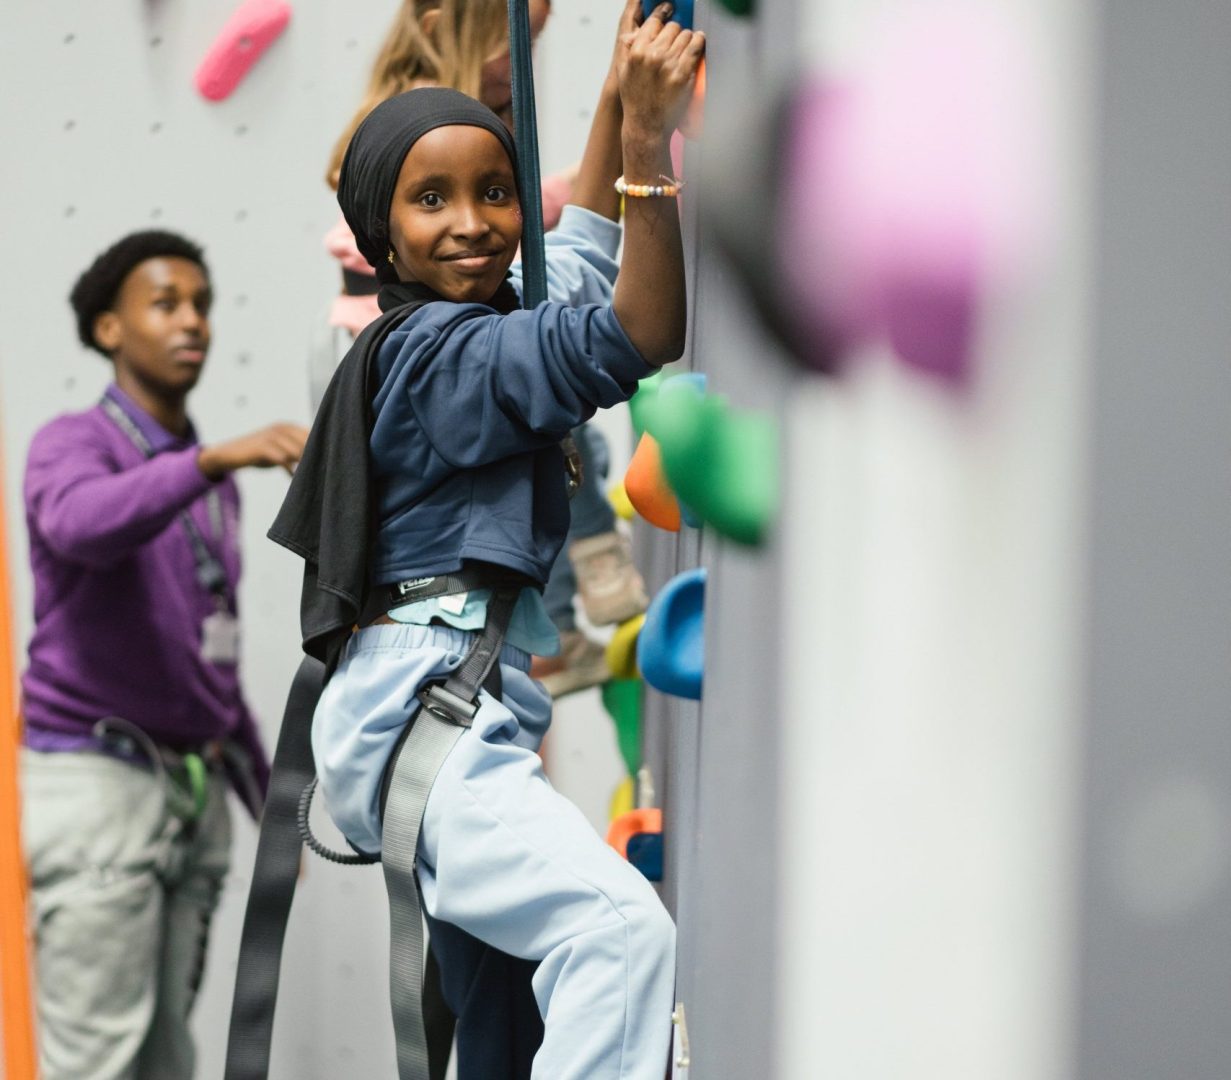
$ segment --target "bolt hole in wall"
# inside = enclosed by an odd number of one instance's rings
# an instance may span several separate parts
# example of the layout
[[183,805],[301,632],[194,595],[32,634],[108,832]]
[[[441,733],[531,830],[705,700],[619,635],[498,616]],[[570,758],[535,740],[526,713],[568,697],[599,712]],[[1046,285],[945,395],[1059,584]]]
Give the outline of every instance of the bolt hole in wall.
[[[54,7],[24,2],[7,7],[0,43],[0,118],[11,137],[29,149],[6,164],[3,184],[8,206],[5,240],[23,255],[2,267],[4,295],[22,300],[0,306],[0,416],[5,444],[5,493],[12,568],[28,565],[20,483],[26,448],[35,430],[55,414],[90,407],[107,383],[107,366],[77,344],[65,298],[75,276],[113,239],[145,225],[181,231],[203,242],[218,292],[209,367],[191,403],[202,436],[218,440],[278,419],[308,419],[307,353],[338,282],[335,268],[321,241],[338,210],[322,179],[331,146],[360,97],[380,38],[399,7],[398,0],[371,0],[363,4],[300,2],[289,25],[224,101],[208,102],[193,88],[193,72],[236,6],[233,0],[110,5],[74,0]],[[276,1032],[274,1080],[380,1074],[388,1020],[381,982],[385,961],[383,889],[376,876],[359,873],[351,880],[313,864],[292,924],[283,1004],[296,1023]],[[296,659],[298,568],[263,536],[286,483],[272,472],[241,474],[245,565],[243,666],[249,698],[272,743]],[[576,103],[595,100],[611,46],[612,16],[589,1],[556,5],[536,56],[544,170],[561,170],[579,157],[590,121]],[[559,709],[553,748],[559,783],[597,825],[605,828],[610,794],[625,769],[596,692],[567,699]],[[237,815],[234,867],[214,929],[219,948],[211,955],[196,1017],[202,1077],[220,1076],[233,958],[254,844],[251,826]],[[629,451],[626,412],[599,420],[613,447],[612,475],[621,473]],[[13,583],[19,658],[30,630],[31,581],[19,571]],[[342,998],[327,990],[342,962],[369,974]],[[351,1048],[346,1068],[318,1054],[323,1045]],[[314,1047],[295,1053],[295,1028],[314,1031]]]

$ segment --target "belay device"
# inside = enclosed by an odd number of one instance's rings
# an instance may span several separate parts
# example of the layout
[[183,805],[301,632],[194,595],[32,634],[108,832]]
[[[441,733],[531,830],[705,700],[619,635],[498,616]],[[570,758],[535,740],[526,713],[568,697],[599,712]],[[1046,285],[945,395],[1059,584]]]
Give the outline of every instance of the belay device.
[[[474,715],[481,686],[499,696],[499,651],[524,579],[489,568],[436,578],[428,589],[416,589],[415,600],[486,587],[493,588],[486,625],[461,665],[446,682],[426,686],[386,776],[383,861],[390,897],[392,935],[390,981],[400,1080],[433,1080],[447,1056],[452,1026],[425,1031],[421,916],[414,867],[419,825],[435,773]],[[303,660],[291,686],[278,739],[243,928],[226,1057],[225,1080],[267,1080],[283,943],[304,845],[299,822],[306,817],[316,776],[310,738],[311,720],[325,680],[324,665],[309,656]],[[546,299],[546,270],[528,0],[508,0],[515,139],[521,173],[523,302],[530,309]],[[570,438],[565,444],[573,488],[580,482]],[[377,590],[389,608],[397,604],[396,585]],[[329,856],[356,863],[375,861],[363,856]],[[432,1069],[429,1065],[428,1039],[433,1039]]]

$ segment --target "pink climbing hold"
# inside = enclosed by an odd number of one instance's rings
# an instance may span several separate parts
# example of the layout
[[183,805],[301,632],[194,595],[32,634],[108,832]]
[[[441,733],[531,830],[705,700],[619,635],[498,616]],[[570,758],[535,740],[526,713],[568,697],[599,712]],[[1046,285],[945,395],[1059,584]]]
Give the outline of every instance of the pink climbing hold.
[[874,36],[878,48],[845,86],[810,84],[797,95],[789,121],[785,201],[779,220],[787,290],[804,338],[834,344],[839,353],[873,337],[886,336],[901,359],[928,372],[959,383],[969,376],[981,318],[990,300],[1017,286],[1038,262],[1040,244],[1047,231],[1049,165],[1028,48],[1015,20],[974,0],[936,0],[912,13],[895,13]]
[[197,69],[194,81],[199,92],[210,101],[222,101],[231,94],[256,62],[283,31],[290,20],[292,9],[287,0],[247,0],[233,12]]

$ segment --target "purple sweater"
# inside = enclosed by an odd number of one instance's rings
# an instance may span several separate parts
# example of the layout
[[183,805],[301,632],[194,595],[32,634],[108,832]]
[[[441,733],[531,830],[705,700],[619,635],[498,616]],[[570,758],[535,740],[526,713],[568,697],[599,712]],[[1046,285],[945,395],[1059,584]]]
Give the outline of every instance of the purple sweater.
[[[238,490],[230,477],[215,485],[198,469],[195,433],[181,439],[169,433],[114,385],[106,392],[132,419],[156,452],[148,461],[100,407],[54,419],[37,433],[30,447],[25,478],[25,500],[35,592],[35,627],[22,684],[26,745],[38,750],[68,750],[92,745],[91,728],[98,719],[114,714],[137,724],[159,742],[184,749],[228,735],[251,754],[262,790],[268,780],[268,763],[240,688],[237,667],[201,659],[202,621],[215,610],[215,598],[197,581],[193,547],[179,515],[188,508],[214,554],[224,565],[233,596],[240,575]],[[206,498],[215,489],[219,500]]]

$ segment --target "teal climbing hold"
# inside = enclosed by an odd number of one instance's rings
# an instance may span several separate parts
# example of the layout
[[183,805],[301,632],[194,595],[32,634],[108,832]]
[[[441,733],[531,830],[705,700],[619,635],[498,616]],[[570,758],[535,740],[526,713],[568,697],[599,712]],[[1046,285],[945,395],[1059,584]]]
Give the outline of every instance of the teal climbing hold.
[[643,683],[641,679],[623,679],[615,678],[602,685],[602,701],[615,726],[619,750],[629,775],[635,776],[642,762],[642,715]]
[[659,386],[652,400],[643,409],[644,422],[660,447],[664,472],[679,501],[706,524],[728,538],[751,547],[762,543],[777,512],[779,493],[777,429],[772,417],[735,411],[724,398],[702,393],[703,383],[680,376]]
[[637,645],[638,664],[647,683],[663,693],[698,701],[702,695],[704,659],[704,608],[706,572],[703,567],[679,575],[668,582],[651,603]]
[[744,17],[749,15],[753,12],[755,4],[754,0],[719,0],[719,3],[731,13],[738,16]]

